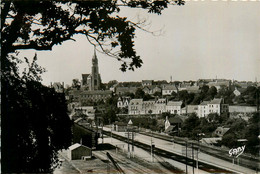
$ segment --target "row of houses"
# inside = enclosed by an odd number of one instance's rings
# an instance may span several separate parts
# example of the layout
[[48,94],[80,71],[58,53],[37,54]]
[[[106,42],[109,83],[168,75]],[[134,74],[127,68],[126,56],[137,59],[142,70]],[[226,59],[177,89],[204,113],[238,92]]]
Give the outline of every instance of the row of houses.
[[94,91],[82,90],[72,89],[74,90],[69,91],[68,100],[75,102],[85,103],[90,102],[107,101],[105,100],[111,97],[112,97],[112,91],[106,90],[98,90]]
[[[204,85],[206,85],[210,87],[215,86],[218,92],[222,87],[225,87],[229,89],[231,88],[231,80],[224,80],[222,81],[213,81],[205,83],[199,83],[199,85],[196,83],[192,85],[190,84],[181,83],[177,85],[175,84],[168,84],[154,85],[150,85],[154,83],[150,83],[146,82],[143,84],[148,86],[136,87],[118,87],[116,86],[110,89],[111,90],[116,94],[119,95],[123,95],[127,93],[135,93],[138,88],[140,88],[147,94],[154,95],[155,93],[159,93],[163,95],[164,96],[171,95],[173,92],[178,93],[176,92],[185,90],[189,93],[196,93],[194,94],[201,92],[200,88]],[[243,86],[239,88],[235,87],[234,93],[237,97],[238,96],[243,92],[247,89],[243,87],[254,86],[255,86],[255,84],[251,85],[251,83],[247,83],[246,85],[241,85]],[[239,86],[240,83],[233,83]]]
[[[177,86],[170,84],[168,85],[159,85],[161,86],[156,85],[146,86],[140,88],[147,94],[154,95],[155,93],[159,93],[163,95],[164,96],[170,95],[174,92],[176,93],[179,91],[186,90],[190,93],[199,93],[200,91],[199,86],[197,86],[181,87],[181,88]],[[115,94],[119,95],[123,95],[127,93],[135,93],[139,87],[115,87],[111,89]]]
[[[123,106],[122,101],[125,101],[125,106],[123,107],[128,107],[128,114],[131,115],[138,115],[157,114],[161,114],[167,112],[180,115],[183,114],[195,113],[200,117],[204,117],[211,113],[215,113],[220,114],[229,112],[229,105],[224,103],[223,99],[214,99],[210,101],[205,101],[203,102],[199,105],[187,105],[186,107],[182,107],[184,102],[180,101],[167,101],[167,99],[163,98],[159,99],[155,99],[155,100],[144,101],[143,99],[119,100],[118,106],[122,107]],[[126,106],[126,101],[128,101],[128,106]]]

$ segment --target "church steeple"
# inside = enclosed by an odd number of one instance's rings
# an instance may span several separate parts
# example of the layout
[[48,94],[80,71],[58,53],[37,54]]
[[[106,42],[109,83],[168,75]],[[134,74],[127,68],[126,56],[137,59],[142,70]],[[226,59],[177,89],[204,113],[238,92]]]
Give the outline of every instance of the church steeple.
[[96,47],[94,47],[94,54],[92,60],[92,66],[91,81],[90,90],[99,90],[100,88],[101,80],[99,72],[98,63],[98,61],[96,53]]
[[92,63],[93,65],[98,63],[98,60],[96,54],[96,45],[94,48],[94,54],[92,59]]

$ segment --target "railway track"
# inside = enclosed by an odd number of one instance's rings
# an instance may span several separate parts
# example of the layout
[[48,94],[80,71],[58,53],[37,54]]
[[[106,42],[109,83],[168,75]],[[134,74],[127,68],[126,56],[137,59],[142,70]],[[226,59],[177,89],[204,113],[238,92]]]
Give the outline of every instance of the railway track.
[[[227,152],[223,152],[223,150],[221,150],[209,147],[203,146],[200,145],[200,151],[207,154],[211,155],[226,161],[232,163],[232,158],[231,158],[226,154],[228,154],[228,150]],[[240,160],[239,165],[249,168],[253,170],[260,170],[260,164],[259,166],[260,161],[259,160],[248,157],[242,154],[240,157]],[[156,134],[152,134],[147,132],[147,133],[142,132],[140,134],[148,136],[152,136],[159,139],[165,140],[171,142],[172,142],[172,138],[170,137],[165,136],[161,135],[160,136]],[[176,140],[175,138],[174,143],[176,143],[185,146],[186,141]],[[198,147],[197,143],[193,143],[197,145]]]
[[[196,160],[190,158],[186,158],[186,157],[173,152],[171,152],[155,147],[154,150],[154,154],[156,154],[156,155],[177,161],[186,165],[187,164],[196,168]],[[206,162],[199,161],[198,164],[198,168],[209,173],[216,173],[220,174],[235,173],[235,172],[229,170],[223,169],[219,167],[210,164],[204,163]],[[147,151],[150,151],[151,147],[152,146],[136,141],[134,141],[134,145]],[[127,142],[127,138],[119,135],[113,134],[112,133],[112,137],[121,141]],[[111,135],[111,132],[107,131],[103,131],[103,133],[109,136]]]

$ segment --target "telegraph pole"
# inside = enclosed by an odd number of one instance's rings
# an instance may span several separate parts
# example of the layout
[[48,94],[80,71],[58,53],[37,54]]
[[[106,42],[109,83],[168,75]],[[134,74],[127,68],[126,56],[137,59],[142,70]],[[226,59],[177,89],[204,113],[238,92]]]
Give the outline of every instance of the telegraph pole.
[[112,126],[113,128],[110,117],[109,119],[109,123],[111,126],[111,144],[112,142]]
[[259,88],[257,88],[256,91],[256,99],[257,109],[258,114],[259,112]]
[[188,174],[188,170],[187,165],[188,161],[187,160],[187,145],[188,145],[186,141],[186,174]]
[[129,137],[129,129],[127,129],[127,133],[128,141],[127,139],[128,147],[128,155],[130,159],[130,150]]
[[194,174],[194,148],[193,150],[194,147],[192,142],[192,157],[193,163],[192,161],[193,174]]
[[134,159],[134,131],[132,129],[132,156]]
[[103,131],[103,120],[102,122],[102,144],[104,144],[104,140]]

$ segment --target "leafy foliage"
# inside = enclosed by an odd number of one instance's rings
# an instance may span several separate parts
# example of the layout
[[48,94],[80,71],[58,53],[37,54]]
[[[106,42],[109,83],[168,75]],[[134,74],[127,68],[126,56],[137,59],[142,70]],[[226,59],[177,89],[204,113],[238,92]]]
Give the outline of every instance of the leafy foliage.
[[144,98],[145,94],[145,92],[140,88],[138,88],[135,93],[135,98]]
[[191,137],[195,138],[197,133],[196,131],[195,131],[198,126],[200,125],[200,121],[196,114],[193,114],[187,118],[184,122],[182,129],[181,135],[184,136]]
[[230,148],[232,148],[238,146],[239,143],[236,141],[239,139],[245,139],[247,140],[245,144],[247,146],[246,147],[245,151],[250,153],[254,155],[258,154],[259,150],[259,145],[260,141],[258,137],[259,135],[259,130],[260,124],[259,113],[254,113],[247,123],[247,122],[241,119],[235,119],[229,120],[225,123],[230,126],[230,132],[224,135],[221,143],[226,146]]
[[61,44],[67,40],[73,40],[73,36],[76,34],[84,34],[90,43],[99,47],[101,51],[113,57],[122,62],[121,67],[121,71],[131,70],[141,67],[142,61],[134,49],[134,39],[136,27],[142,29],[142,24],[140,21],[136,23],[129,20],[125,17],[121,17],[114,14],[119,12],[121,7],[126,6],[133,8],[140,8],[147,9],[149,13],[161,14],[162,10],[168,7],[169,4],[184,5],[184,0],[170,1],[165,0],[151,1],[120,1],[114,0],[116,1],[76,1],[72,2],[60,1],[6,1],[2,2],[2,11],[3,11],[1,20],[2,32],[2,48],[4,57],[6,57],[7,53],[14,52],[19,49],[51,50],[53,46]]
[[79,80],[77,79],[73,79],[72,82],[72,88],[80,89],[81,85]]
[[19,60],[12,56],[11,59],[15,60],[9,72],[3,72],[2,85],[3,85],[2,92],[3,107],[2,114],[2,171],[14,173],[19,172],[31,172],[35,173],[42,172],[51,172],[58,164],[57,151],[61,149],[66,148],[71,144],[71,122],[67,114],[67,107],[64,94],[55,93],[54,89],[43,86],[39,81],[40,77],[38,74],[42,72],[42,68],[36,64],[36,56],[34,57],[34,61],[30,65],[28,71],[24,71],[22,76],[20,77],[15,64]]

